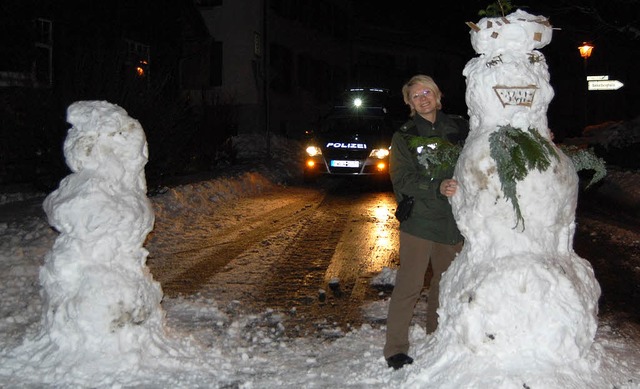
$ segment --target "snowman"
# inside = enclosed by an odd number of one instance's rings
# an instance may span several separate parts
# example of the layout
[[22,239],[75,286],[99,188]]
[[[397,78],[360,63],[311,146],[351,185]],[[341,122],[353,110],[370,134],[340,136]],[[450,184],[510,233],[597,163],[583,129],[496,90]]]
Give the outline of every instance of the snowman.
[[464,248],[442,278],[438,330],[435,335],[439,340],[463,345],[476,356],[489,357],[501,367],[528,365],[535,369],[541,365],[556,366],[585,356],[593,342],[597,327],[597,305],[600,289],[589,263],[577,255],[572,248],[578,190],[578,177],[571,161],[552,142],[546,114],[553,92],[544,55],[539,50],[551,41],[552,27],[546,18],[518,10],[505,17],[489,17],[469,24],[472,45],[478,56],[469,61],[462,72],[467,79],[466,99],[470,121],[470,132],[459,158],[454,176],[459,182],[458,192],[451,199],[453,211],[460,230],[465,238]]
[[160,306],[162,292],[159,284],[155,282],[145,264],[148,253],[143,247],[144,240],[153,227],[154,217],[151,203],[147,197],[144,169],[148,156],[145,134],[139,122],[131,118],[123,108],[104,101],[80,101],[68,106],[67,121],[72,125],[64,142],[64,157],[72,173],[63,179],[58,188],[46,198],[43,205],[49,222],[59,233],[52,249],[47,255],[40,273],[44,301],[43,324],[43,335],[54,342],[61,352],[78,349],[98,350],[102,353],[118,353],[138,347],[147,337],[140,334],[161,333],[164,315]]

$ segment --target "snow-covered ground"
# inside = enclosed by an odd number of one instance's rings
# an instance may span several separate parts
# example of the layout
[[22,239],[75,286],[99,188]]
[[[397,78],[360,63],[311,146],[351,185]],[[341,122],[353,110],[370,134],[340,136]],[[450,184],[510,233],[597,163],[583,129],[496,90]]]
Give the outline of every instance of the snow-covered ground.
[[[67,109],[67,121],[72,125],[63,146],[70,173],[51,194],[3,194],[0,210],[0,384],[9,387],[317,388],[342,387],[375,388],[640,388],[640,341],[636,323],[608,322],[598,316],[599,285],[589,264],[572,250],[579,185],[571,161],[553,148],[545,111],[553,96],[544,55],[536,51],[551,41],[552,28],[548,20],[519,10],[510,15],[469,24],[472,45],[479,56],[470,60],[464,70],[471,129],[454,171],[460,189],[450,198],[454,214],[465,241],[463,249],[442,277],[438,329],[429,336],[419,324],[412,324],[409,335],[414,363],[398,371],[388,368],[382,354],[385,335],[384,324],[368,324],[331,331],[329,322],[318,334],[294,338],[287,336],[285,312],[242,310],[243,299],[224,300],[211,283],[194,295],[165,296],[146,264],[148,252],[143,246],[154,225],[172,223],[179,237],[181,225],[193,224],[214,235],[233,200],[272,188],[285,191],[285,182],[298,174],[300,144],[276,137],[270,138],[271,159],[264,159],[265,141],[258,135],[238,137],[233,142],[240,160],[253,160],[254,164],[226,166],[224,174],[169,188],[154,188],[150,200],[143,171],[149,155],[143,129],[124,109],[104,101],[77,101]],[[611,172],[596,190],[605,198],[638,215],[638,172]],[[215,279],[225,288],[232,288],[247,274],[264,274],[279,256],[270,254],[266,262],[259,250],[249,247],[230,264],[234,278]],[[532,149],[539,151],[526,154],[541,163],[540,156],[556,156],[513,182],[502,182],[505,169],[517,165],[517,158],[500,144]],[[384,323],[388,301],[382,297],[361,307],[373,323]],[[394,269],[384,269],[372,282],[392,283]],[[216,214],[216,224],[202,222],[198,215]],[[420,108],[430,108],[430,99],[420,99]],[[615,134],[631,133],[620,126]],[[292,241],[294,233],[278,242]],[[620,146],[622,136],[610,145]]]
[[[99,350],[88,360],[78,360],[74,366],[59,357],[45,357],[56,352],[23,353],[25,338],[29,342],[40,333],[43,310],[42,289],[38,276],[46,255],[52,248],[58,234],[48,225],[42,207],[45,194],[24,192],[0,193],[0,387],[37,387],[236,388],[322,388],[345,387],[364,388],[431,387],[430,382],[448,382],[441,374],[448,374],[452,383],[464,377],[477,377],[470,381],[498,388],[546,387],[573,388],[595,387],[640,388],[640,335],[621,331],[612,323],[600,322],[595,341],[587,358],[598,362],[598,368],[590,374],[569,364],[560,371],[527,371],[529,366],[514,366],[514,374],[495,375],[490,361],[462,366],[455,365],[461,349],[442,350],[437,354],[428,353],[434,337],[427,337],[423,328],[416,325],[411,329],[412,355],[419,357],[415,364],[398,371],[387,368],[382,355],[385,326],[362,325],[337,338],[311,337],[292,339],[284,337],[282,313],[270,311],[255,315],[232,314],[218,306],[215,297],[200,295],[178,298],[164,298],[162,305],[165,315],[165,349],[143,348],[138,355],[123,354],[123,361],[101,359]],[[251,195],[291,179],[297,174],[295,169],[285,170],[297,157],[286,152],[299,145],[275,137],[272,146],[278,162],[252,164],[200,183],[179,185],[150,198],[154,208],[165,218],[181,218],[185,209],[203,206],[193,199],[196,191],[199,199],[208,199],[207,209],[214,211],[217,203]],[[597,189],[602,195],[615,198],[637,213],[640,208],[640,179],[638,172],[610,171],[603,184]],[[265,141],[254,135],[235,139],[240,156],[260,156]],[[362,307],[368,317],[385,318],[388,300],[382,300]],[[385,269],[375,281],[384,284],[391,283],[394,276],[393,269]],[[438,371],[437,365],[457,366],[459,370]],[[251,266],[252,261],[244,261],[243,266]],[[521,377],[535,377],[526,382]]]

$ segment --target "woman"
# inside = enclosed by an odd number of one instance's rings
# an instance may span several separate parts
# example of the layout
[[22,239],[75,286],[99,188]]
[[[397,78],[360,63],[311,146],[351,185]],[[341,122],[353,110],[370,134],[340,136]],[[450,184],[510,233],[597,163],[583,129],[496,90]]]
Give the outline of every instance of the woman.
[[409,348],[408,332],[414,308],[424,284],[425,274],[430,262],[433,272],[428,296],[427,319],[427,333],[436,331],[438,320],[437,314],[440,278],[462,247],[462,237],[457,228],[448,199],[456,193],[458,183],[452,178],[453,168],[437,169],[437,174],[418,163],[418,149],[408,146],[412,137],[438,137],[451,142],[459,141],[461,132],[456,123],[441,111],[441,91],[431,77],[423,75],[415,75],[402,88],[404,102],[411,108],[410,119],[392,137],[390,160],[390,175],[396,199],[400,202],[405,195],[415,199],[409,218],[400,222],[400,264],[390,302],[387,320],[387,331],[384,355],[389,367],[398,369],[414,361],[407,355]]

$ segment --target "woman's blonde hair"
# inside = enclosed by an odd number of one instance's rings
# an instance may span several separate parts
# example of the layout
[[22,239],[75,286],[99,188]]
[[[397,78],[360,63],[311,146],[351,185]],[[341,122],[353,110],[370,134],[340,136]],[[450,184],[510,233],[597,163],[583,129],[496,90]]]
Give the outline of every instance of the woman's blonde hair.
[[409,89],[414,85],[419,83],[425,85],[429,89],[435,94],[436,102],[436,106],[437,110],[441,110],[442,106],[441,99],[443,95],[439,88],[433,79],[429,76],[419,74],[414,76],[408,81],[403,85],[402,90],[403,97],[405,103],[411,107],[411,111],[410,116],[415,116],[415,110],[409,104],[411,100],[411,96],[409,96]]

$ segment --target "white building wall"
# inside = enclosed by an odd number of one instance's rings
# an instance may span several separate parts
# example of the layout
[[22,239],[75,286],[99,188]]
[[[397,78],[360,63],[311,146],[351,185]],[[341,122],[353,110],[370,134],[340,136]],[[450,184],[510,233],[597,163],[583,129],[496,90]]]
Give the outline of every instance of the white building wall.
[[223,43],[223,69],[222,86],[217,90],[222,96],[232,98],[239,104],[255,104],[259,102],[260,91],[261,85],[257,85],[252,66],[252,61],[258,59],[254,52],[254,33],[261,33],[262,27],[262,1],[256,0],[235,0],[231,1],[224,1],[222,6],[211,9],[202,10],[202,15],[206,25],[214,39]]
[[220,100],[237,105],[238,112],[238,133],[264,132],[265,113],[261,105],[263,89],[263,81],[261,75],[256,73],[260,71],[262,58],[256,56],[255,38],[257,33],[262,37],[263,15],[263,5],[261,0],[233,0],[223,2],[222,6],[201,10],[202,17],[212,37],[217,41],[222,42],[223,59],[222,68],[222,85],[213,89],[212,93]]

